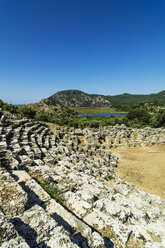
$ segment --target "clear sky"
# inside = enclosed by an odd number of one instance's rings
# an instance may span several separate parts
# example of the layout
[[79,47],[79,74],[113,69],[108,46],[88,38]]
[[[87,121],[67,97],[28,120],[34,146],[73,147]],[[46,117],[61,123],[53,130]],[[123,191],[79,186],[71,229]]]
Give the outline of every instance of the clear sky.
[[36,102],[53,94],[58,91],[68,89],[78,89],[90,93],[97,93],[109,95],[121,94],[126,92],[131,93],[142,94],[155,93],[165,89],[165,0],[0,0],[0,98],[5,101],[13,104]]

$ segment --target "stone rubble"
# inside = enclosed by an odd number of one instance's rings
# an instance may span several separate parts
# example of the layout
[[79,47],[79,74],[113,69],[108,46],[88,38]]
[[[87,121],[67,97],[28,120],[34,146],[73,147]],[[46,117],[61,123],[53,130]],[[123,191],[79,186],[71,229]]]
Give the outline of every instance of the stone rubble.
[[[111,127],[102,127],[98,129],[86,128],[82,130],[73,128],[59,127],[53,133],[47,125],[31,120],[21,120],[13,121],[0,110],[0,247],[6,248],[17,247],[48,247],[52,248],[57,247],[82,247],[101,248],[106,247],[129,248],[141,247],[148,248],[152,247],[159,248],[165,247],[165,201],[158,197],[137,189],[113,173],[113,167],[117,166],[118,160],[117,156],[111,152],[110,148],[122,146],[142,146],[165,145],[165,130],[161,128],[157,129],[148,128],[140,129],[131,129],[124,125]],[[57,203],[40,185],[41,180],[48,180],[63,191],[63,203]],[[110,179],[112,174],[115,179]]]

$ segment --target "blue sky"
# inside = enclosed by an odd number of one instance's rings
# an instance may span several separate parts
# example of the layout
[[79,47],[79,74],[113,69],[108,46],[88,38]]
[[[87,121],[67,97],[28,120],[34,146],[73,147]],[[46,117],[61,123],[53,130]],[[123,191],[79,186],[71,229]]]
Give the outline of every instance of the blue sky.
[[139,94],[155,93],[165,89],[165,0],[159,0],[69,0],[0,0],[0,98],[5,101],[13,104],[36,102],[43,98],[47,97],[58,91],[66,89],[78,89],[90,93],[96,93],[108,95],[120,94],[125,92]]

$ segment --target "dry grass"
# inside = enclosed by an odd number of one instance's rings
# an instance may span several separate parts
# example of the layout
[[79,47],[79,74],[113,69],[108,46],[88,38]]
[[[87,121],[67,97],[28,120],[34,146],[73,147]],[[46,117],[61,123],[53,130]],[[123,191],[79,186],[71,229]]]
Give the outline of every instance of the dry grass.
[[53,123],[40,121],[41,123],[45,124],[50,127],[50,130],[55,133],[60,132],[60,130],[57,131],[56,127],[58,127],[58,125]]
[[119,162],[118,167],[115,172],[120,176],[137,187],[137,188],[142,189],[149,193],[158,195],[165,200],[165,146],[153,146],[151,147],[133,147],[129,148],[123,147],[111,150],[119,157]]

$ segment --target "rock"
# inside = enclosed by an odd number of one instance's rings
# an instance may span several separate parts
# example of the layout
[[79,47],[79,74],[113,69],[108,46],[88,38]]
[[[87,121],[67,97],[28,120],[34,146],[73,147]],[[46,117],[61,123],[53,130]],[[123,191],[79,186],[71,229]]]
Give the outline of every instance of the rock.
[[20,157],[19,155],[20,165],[21,166],[27,166],[31,165],[32,161],[27,155],[21,155]]
[[[0,160],[1,164],[0,173],[0,206],[3,211],[0,215],[0,247],[7,247],[85,247],[121,247],[125,248],[144,247],[164,247],[165,237],[164,233],[165,227],[165,202],[159,197],[148,194],[141,190],[136,189],[118,176],[113,171],[113,167],[118,165],[118,157],[110,151],[108,151],[109,147],[128,146],[141,146],[165,143],[165,129],[154,129],[150,128],[140,129],[132,129],[122,125],[117,125],[113,127],[102,127],[98,129],[86,128],[82,130],[73,128],[57,127],[54,135],[46,125],[28,120],[23,120],[15,122],[6,118],[0,124]],[[63,194],[63,201],[57,204],[58,194]],[[108,179],[111,174],[114,174],[115,180]],[[45,185],[40,185],[44,179]]]

